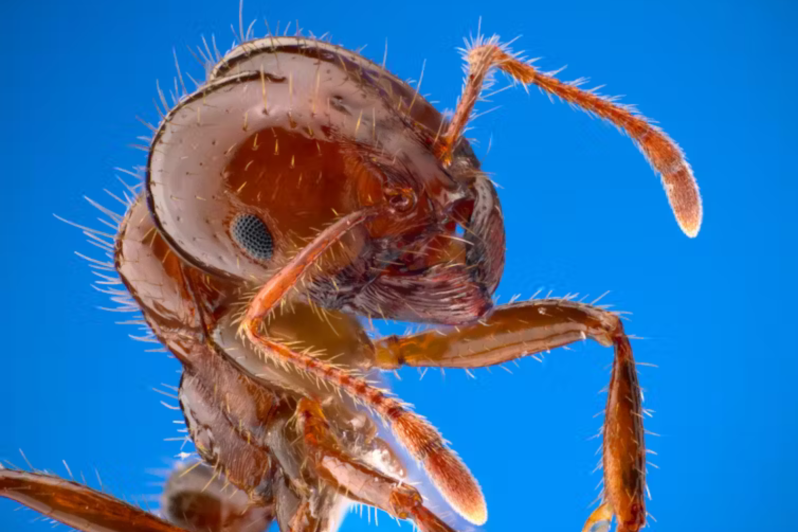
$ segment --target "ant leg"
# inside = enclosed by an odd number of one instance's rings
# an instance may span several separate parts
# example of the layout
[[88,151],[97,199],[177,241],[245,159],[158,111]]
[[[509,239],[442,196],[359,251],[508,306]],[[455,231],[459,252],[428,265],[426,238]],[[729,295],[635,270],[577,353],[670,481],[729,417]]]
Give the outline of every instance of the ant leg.
[[541,299],[497,306],[484,319],[469,325],[461,325],[445,331],[431,330],[407,336],[388,336],[376,342],[375,367],[385,370],[397,369],[402,366],[462,368],[476,368],[497,365],[520,357],[532,355],[569,344],[589,337],[604,346],[613,346],[615,336],[623,336],[622,323],[617,315],[604,309],[582,303],[560,299]]
[[661,174],[663,185],[678,223],[685,234],[693,238],[698,234],[702,219],[702,208],[700,194],[691,169],[678,145],[632,106],[615,103],[614,99],[597,95],[594,91],[579,88],[584,79],[569,83],[558,80],[550,73],[544,73],[535,68],[532,63],[511,52],[506,45],[500,44],[496,36],[486,40],[480,35],[464,53],[468,66],[468,73],[461,98],[446,132],[438,140],[435,153],[445,165],[451,164],[453,151],[471,117],[472,111],[482,92],[484,83],[493,68],[497,68],[526,86],[535,85],[547,94],[556,96],[569,103],[610,122],[627,133],[639,147],[654,169]]
[[297,409],[297,422],[307,450],[309,461],[313,468],[313,472],[332,485],[342,494],[349,498],[380,509],[399,519],[411,519],[421,532],[453,532],[455,531],[424,506],[422,497],[415,488],[389,477],[370,467],[348,456],[339,444],[322,412],[320,403],[304,398],[299,401]]
[[349,370],[318,358],[308,351],[296,351],[283,341],[267,337],[263,330],[263,321],[289,291],[302,281],[305,273],[314,273],[310,266],[320,266],[320,257],[353,228],[368,219],[371,214],[367,209],[345,216],[324,230],[309,244],[267,281],[249,305],[238,332],[253,343],[265,356],[284,366],[293,368],[346,393],[375,412],[390,426],[397,438],[424,467],[435,485],[451,506],[472,523],[482,525],[487,519],[487,510],[483,494],[476,480],[462,461],[446,445],[439,432],[424,419],[410,411],[407,405],[378,388],[361,376]]
[[82,532],[185,532],[185,530],[177,527],[146,511],[83,485],[54,476],[33,472],[0,469],[0,496],[14,500],[50,518]]
[[460,326],[448,332],[430,331],[405,337],[389,336],[376,344],[375,366],[381,369],[395,369],[402,366],[473,368],[489,366],[542,352],[588,338],[592,339],[604,346],[614,346],[615,353],[603,431],[604,503],[592,516],[585,528],[587,532],[615,515],[619,523],[619,532],[637,532],[645,523],[645,447],[641,395],[632,350],[620,319],[616,314],[591,305],[557,299],[545,299],[499,306],[483,321],[467,326]]

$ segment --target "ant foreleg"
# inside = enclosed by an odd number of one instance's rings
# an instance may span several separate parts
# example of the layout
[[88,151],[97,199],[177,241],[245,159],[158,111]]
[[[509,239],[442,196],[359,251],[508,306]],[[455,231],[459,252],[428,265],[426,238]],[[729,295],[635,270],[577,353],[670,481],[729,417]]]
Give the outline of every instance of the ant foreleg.
[[564,346],[579,340],[590,338],[605,346],[614,346],[615,353],[604,425],[603,457],[605,488],[603,505],[594,513],[585,530],[613,515],[618,518],[620,532],[637,532],[645,523],[645,448],[641,394],[631,348],[620,319],[616,314],[587,304],[557,299],[543,299],[497,307],[485,320],[468,326],[460,326],[448,332],[430,331],[404,337],[390,336],[377,343],[374,365],[382,369],[395,369],[403,366],[473,368],[490,366]]
[[0,469],[0,496],[14,500],[50,518],[82,532],[187,532],[154,515],[111,496],[75,482],[53,476],[35,472]]
[[387,476],[348,456],[339,444],[323,414],[320,404],[303,397],[297,408],[297,418],[298,428],[303,438],[314,474],[319,475],[347,497],[380,509],[399,519],[411,519],[421,532],[453,532],[455,531],[424,506],[422,497],[415,488]]
[[264,330],[264,320],[286,295],[300,283],[306,273],[315,274],[313,267],[319,268],[322,255],[356,226],[368,219],[370,210],[362,210],[345,216],[324,230],[273,276],[262,287],[250,304],[239,328],[239,334],[247,338],[266,357],[285,367],[293,368],[346,393],[355,400],[372,409],[389,425],[398,439],[424,467],[433,482],[447,501],[464,517],[473,523],[481,525],[488,519],[485,500],[477,481],[456,454],[449,449],[438,431],[428,422],[411,411],[405,404],[348,369],[320,359],[308,351],[297,351],[282,341],[268,337]]

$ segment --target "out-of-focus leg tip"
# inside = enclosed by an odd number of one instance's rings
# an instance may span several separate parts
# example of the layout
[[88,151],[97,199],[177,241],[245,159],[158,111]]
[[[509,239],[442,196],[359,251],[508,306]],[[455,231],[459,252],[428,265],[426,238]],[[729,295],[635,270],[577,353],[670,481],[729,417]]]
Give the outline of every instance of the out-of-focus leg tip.
[[697,237],[701,227],[701,217],[695,220],[690,222],[680,220],[679,224],[682,230],[688,237],[693,238]]
[[613,516],[613,512],[612,509],[608,503],[603,503],[591,514],[584,526],[582,532],[609,532]]
[[684,233],[691,238],[695,238],[698,234],[702,225],[703,215],[703,207],[701,197],[695,184],[694,187],[686,192],[683,190],[681,195],[677,195],[675,190],[670,192],[669,197],[677,222]]
[[470,512],[463,514],[463,517],[471,523],[477,526],[483,525],[487,522],[488,516],[487,512],[487,508],[483,501],[482,507],[473,508]]

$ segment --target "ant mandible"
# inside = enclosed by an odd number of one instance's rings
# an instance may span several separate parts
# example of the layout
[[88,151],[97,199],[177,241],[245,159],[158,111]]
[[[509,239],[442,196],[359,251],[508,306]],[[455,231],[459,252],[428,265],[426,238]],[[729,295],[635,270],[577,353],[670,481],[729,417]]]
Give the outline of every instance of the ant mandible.
[[[618,126],[632,138],[661,177],[678,223],[687,236],[697,236],[702,216],[700,196],[690,168],[677,145],[633,109],[542,72],[494,38],[472,40],[464,51],[468,75],[453,117],[448,121],[412,87],[358,54],[313,38],[271,36],[244,42],[222,57],[206,48],[204,60],[215,63],[205,82],[164,115],[152,138],[144,183],[129,190],[129,207],[110,243],[94,231],[88,235],[109,247],[114,262],[94,264],[100,269],[115,269],[155,337],[183,364],[178,396],[188,430],[202,461],[172,474],[164,496],[164,520],[86,486],[34,471],[0,470],[0,493],[81,531],[148,532],[264,530],[275,520],[281,531],[336,531],[341,507],[351,500],[378,508],[400,519],[411,519],[422,532],[453,531],[404,478],[403,461],[359,406],[377,415],[424,470],[451,507],[470,523],[485,524],[488,509],[477,481],[432,425],[365,376],[370,371],[412,367],[471,368],[491,366],[589,338],[615,351],[603,432],[604,497],[583,530],[605,530],[615,517],[619,531],[636,532],[645,524],[645,448],[641,397],[632,350],[618,315],[590,304],[560,299],[542,299],[496,306],[491,300],[504,268],[505,238],[500,199],[462,134],[493,68],[526,86],[533,85]],[[390,319],[457,327],[371,341],[357,317]]]

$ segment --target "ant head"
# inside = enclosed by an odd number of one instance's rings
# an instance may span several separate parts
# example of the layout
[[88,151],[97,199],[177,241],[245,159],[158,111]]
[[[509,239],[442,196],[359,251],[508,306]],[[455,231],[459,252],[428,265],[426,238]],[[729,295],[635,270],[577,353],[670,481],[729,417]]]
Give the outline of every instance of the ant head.
[[[233,50],[214,68],[207,83],[180,102],[163,121],[151,146],[147,177],[148,203],[158,229],[182,258],[203,270],[220,275],[263,282],[321,230],[341,216],[368,207],[378,213],[359,231],[348,234],[338,261],[345,265],[366,252],[385,249],[382,258],[396,266],[385,269],[384,275],[408,276],[452,259],[471,266],[471,276],[492,293],[503,265],[503,229],[496,195],[465,141],[460,142],[445,166],[434,152],[436,137],[445,124],[440,114],[417,92],[385,70],[354,53],[326,43],[282,37],[249,42]],[[492,237],[501,259],[484,260],[486,237]],[[465,229],[462,236],[453,238],[458,224]]]

